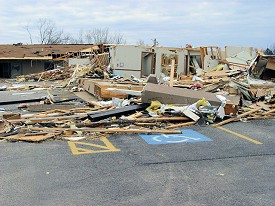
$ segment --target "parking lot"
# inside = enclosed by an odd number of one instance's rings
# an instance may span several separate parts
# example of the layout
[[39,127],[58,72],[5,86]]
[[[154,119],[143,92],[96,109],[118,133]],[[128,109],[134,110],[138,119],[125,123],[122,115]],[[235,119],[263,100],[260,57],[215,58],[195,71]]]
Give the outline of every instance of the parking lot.
[[88,140],[70,142],[54,140],[37,144],[20,142],[0,142],[1,194],[0,205],[274,205],[275,200],[274,183],[275,155],[274,119],[269,120],[256,120],[248,122],[239,122],[227,124],[220,128],[216,128],[212,126],[192,126],[184,128],[181,135],[114,135]]

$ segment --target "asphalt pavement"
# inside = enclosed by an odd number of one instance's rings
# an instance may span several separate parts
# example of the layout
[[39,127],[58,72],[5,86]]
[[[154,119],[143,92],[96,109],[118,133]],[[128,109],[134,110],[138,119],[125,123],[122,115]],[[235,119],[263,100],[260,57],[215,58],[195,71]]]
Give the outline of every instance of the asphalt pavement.
[[158,135],[148,136],[118,134],[91,140],[82,140],[75,142],[52,140],[40,143],[12,142],[0,141],[0,205],[26,206],[33,205],[49,206],[54,205],[154,205],[184,205],[188,206],[215,205],[271,206],[275,204],[275,142],[274,127],[275,119],[269,120],[256,120],[248,122],[238,122],[225,125],[221,128],[193,126],[184,128],[181,136]]

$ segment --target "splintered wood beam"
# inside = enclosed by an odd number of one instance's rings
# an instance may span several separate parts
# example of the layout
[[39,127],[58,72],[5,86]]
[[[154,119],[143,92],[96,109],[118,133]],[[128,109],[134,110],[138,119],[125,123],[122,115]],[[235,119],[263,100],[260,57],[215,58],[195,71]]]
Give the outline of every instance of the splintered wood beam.
[[188,122],[179,124],[171,125],[172,126],[167,126],[166,129],[170,129],[177,128],[181,127],[188,126],[196,124],[196,122],[192,121],[193,122]]
[[221,126],[230,122],[238,120],[240,118],[244,117],[248,115],[256,112],[260,110],[262,107],[257,107],[259,108],[253,109],[251,110],[242,114],[238,115],[234,118],[230,118],[219,123],[214,125],[214,126],[219,127],[217,126]]
[[156,118],[139,118],[135,121],[140,122],[160,122],[164,121],[162,122],[178,121],[187,121],[191,119],[187,117],[158,117]]
[[171,66],[170,75],[170,79],[169,86],[172,87],[173,87],[174,76],[175,70],[175,60],[174,57],[171,61]]
[[78,118],[82,118],[87,117],[87,114],[76,114],[78,115],[74,115],[66,116],[67,115],[61,116],[50,117],[36,118],[28,118],[22,119],[8,120],[7,121],[12,123],[27,122],[31,122],[33,123],[46,121],[53,120],[65,120]]
[[143,113],[141,112],[137,112],[134,114],[130,115],[127,117],[126,118],[126,119],[131,120],[133,120],[143,115]]
[[50,128],[31,127],[29,128],[21,128],[21,130],[41,131],[75,131],[90,132],[109,133],[145,133],[164,134],[181,134],[181,131],[179,130],[173,130],[159,129],[155,130],[147,129],[132,129],[126,128],[128,129],[116,128],[103,129],[91,128]]
[[[7,120],[12,123],[25,122],[34,123],[46,121],[55,120],[65,120],[74,119],[83,118],[87,117],[87,113],[81,113],[73,115],[70,115],[60,114],[60,116],[55,116],[55,114],[51,114],[49,115],[46,113],[40,113],[36,114],[30,114],[22,115],[21,118],[22,119]],[[105,107],[97,108],[93,108],[89,109],[89,112],[97,112],[97,113],[103,110],[103,109],[107,109],[111,107],[109,106],[103,106]],[[44,116],[41,115],[45,114],[44,115]]]
[[263,113],[261,114],[263,115],[267,115],[275,112],[275,109],[272,109],[268,111]]
[[264,115],[266,116],[259,115],[255,115],[251,117],[247,117],[246,119],[248,120],[261,119],[274,119],[275,118],[274,115],[270,116]]
[[157,126],[158,123],[154,122],[156,123],[146,123],[138,122],[133,123],[138,126]]
[[148,124],[154,124],[157,122],[164,122],[183,121],[190,121],[190,119],[186,117],[162,117],[158,118],[146,118],[128,119],[124,119],[108,120],[104,120],[96,122],[84,123],[79,123],[75,125],[78,127],[93,127],[104,126],[114,124],[127,125],[139,123]]
[[89,105],[97,107],[102,107],[102,105],[96,101],[87,101],[86,103]]
[[20,134],[12,135],[4,137],[0,137],[0,138],[8,140],[17,141],[24,141],[35,142],[39,142],[48,139],[56,137],[56,136],[61,134],[61,132],[49,133],[45,133],[44,132],[35,134],[34,133],[28,134]]
[[152,125],[158,122],[163,122],[182,121],[187,121],[191,119],[184,117],[166,117],[164,118],[147,118],[129,119],[123,119],[109,120],[105,120],[96,122],[86,123],[79,123],[75,125],[78,127],[93,127],[104,126],[114,124],[127,125],[139,123],[146,125],[147,123],[148,125],[152,124]]

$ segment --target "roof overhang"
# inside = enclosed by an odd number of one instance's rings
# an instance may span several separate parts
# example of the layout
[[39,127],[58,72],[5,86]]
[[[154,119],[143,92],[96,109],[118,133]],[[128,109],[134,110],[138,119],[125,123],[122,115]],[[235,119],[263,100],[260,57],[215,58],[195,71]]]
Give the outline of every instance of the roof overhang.
[[50,56],[46,56],[44,57],[21,57],[23,58],[15,57],[0,57],[0,60],[52,60],[52,57]]

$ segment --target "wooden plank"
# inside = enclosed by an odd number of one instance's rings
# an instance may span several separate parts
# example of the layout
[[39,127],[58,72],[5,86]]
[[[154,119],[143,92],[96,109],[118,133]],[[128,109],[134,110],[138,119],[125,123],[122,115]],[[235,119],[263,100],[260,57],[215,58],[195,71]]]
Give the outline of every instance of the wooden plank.
[[18,114],[12,113],[10,114],[3,114],[3,119],[10,120],[16,119],[20,119],[21,118],[21,114]]
[[154,122],[156,123],[143,123],[137,122],[133,124],[136,124],[134,125],[141,126],[157,126],[158,123]]
[[162,117],[160,118],[146,118],[128,119],[123,119],[109,120],[105,120],[97,122],[81,123],[77,123],[76,126],[79,127],[90,127],[107,126],[113,124],[125,125],[129,125],[137,123],[151,123],[164,122],[183,121],[190,121],[190,119],[186,117]]
[[126,118],[126,119],[131,120],[135,119],[142,116],[144,114],[141,112],[137,112],[134,114],[130,115],[127,117]]
[[270,60],[267,62],[266,68],[272,70],[274,70],[275,72],[275,62],[274,62]]
[[232,75],[241,73],[241,71],[239,70],[222,70],[220,71],[210,72],[206,72],[205,75],[205,77],[214,77],[218,78],[216,77],[230,76]]
[[127,83],[128,84],[118,83],[114,83],[111,81],[102,80],[94,79],[95,80],[87,79],[80,79],[79,82],[81,82],[81,86],[88,92],[96,97],[100,99],[111,99],[112,97],[121,98],[125,98],[128,96],[125,94],[123,94],[111,91],[105,90],[109,88],[122,89],[130,90],[141,91],[143,87],[142,85],[135,85]]
[[67,110],[75,108],[82,107],[82,108],[86,106],[81,105],[69,104],[36,104],[34,105],[29,105],[27,106],[27,110],[33,112],[40,112],[52,110],[57,109],[62,109]]
[[219,123],[214,125],[214,126],[219,127],[217,126],[221,126],[225,124],[229,123],[233,121],[235,121],[240,118],[244,117],[248,115],[256,112],[260,110],[261,108],[262,107],[257,107],[259,108],[253,109],[251,110],[242,114],[238,115],[236,115],[238,116],[234,118],[230,118]]
[[104,110],[102,109],[110,108],[110,106],[104,106],[106,107],[96,108],[90,108],[88,112],[72,115],[58,114],[60,115],[54,114],[49,114],[49,116],[46,115],[44,116],[37,114],[31,114],[21,115],[24,116],[20,119],[12,120],[8,120],[9,122],[14,123],[25,122],[34,123],[46,121],[55,120],[62,120],[77,119],[87,117],[87,114],[92,114],[90,113],[94,111],[98,112]]
[[275,112],[275,109],[272,109],[268,111],[263,113],[261,114],[263,115],[267,115]]
[[146,129],[132,129],[126,128],[128,129],[114,128],[105,129],[91,128],[45,128],[35,127],[32,127],[28,128],[20,128],[24,130],[41,131],[81,131],[90,132],[109,133],[145,133],[164,134],[181,134],[181,131],[179,130],[172,130],[160,129],[156,130]]
[[188,53],[186,61],[187,61],[187,66],[186,75],[189,75],[190,71],[190,65],[191,67],[190,62],[190,53],[191,52],[187,51]]
[[101,107],[102,107],[102,105],[96,101],[90,101],[86,102],[86,103],[92,106]]
[[179,124],[171,125],[172,126],[167,126],[166,129],[172,129],[181,127],[188,126],[196,124],[196,122],[191,121],[193,122],[188,122]]
[[30,122],[34,123],[39,122],[47,121],[52,120],[67,120],[76,118],[80,118],[87,117],[87,116],[86,112],[85,114],[81,114],[66,116],[58,116],[52,117],[36,118],[29,118],[12,120],[7,120],[7,121],[12,123],[27,122],[27,121]]
[[202,69],[203,71],[205,66],[204,65],[205,54],[206,56],[205,52],[205,48],[204,47],[200,47],[201,61],[202,65]]
[[214,59],[215,59],[215,56],[213,51],[213,47],[210,47],[211,51],[211,58]]
[[140,122],[163,122],[178,121],[187,121],[191,119],[187,117],[158,117],[156,118],[139,118],[135,121]]
[[266,116],[259,115],[255,115],[251,117],[246,117],[247,120],[262,119],[274,119],[275,118],[274,115],[270,116],[264,115]]
[[30,134],[18,134],[4,137],[0,137],[0,138],[8,140],[17,141],[24,141],[37,142],[44,141],[44,140],[56,137],[56,136],[61,134],[61,132],[56,132],[54,133],[40,133],[34,134],[36,133]]
[[171,66],[170,75],[170,79],[169,86],[172,87],[173,87],[174,76],[175,70],[175,60],[174,57],[171,61]]

